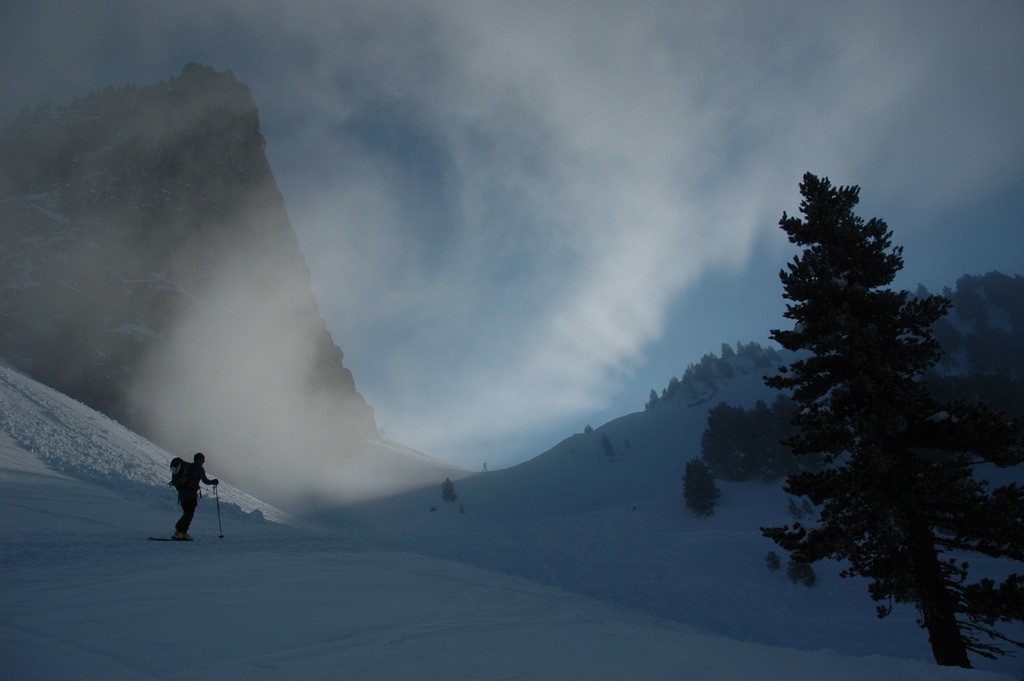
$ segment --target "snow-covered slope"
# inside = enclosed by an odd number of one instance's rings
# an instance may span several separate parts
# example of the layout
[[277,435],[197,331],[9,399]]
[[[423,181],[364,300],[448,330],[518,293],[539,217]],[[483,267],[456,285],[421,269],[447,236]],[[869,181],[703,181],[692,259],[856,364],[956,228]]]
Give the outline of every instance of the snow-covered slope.
[[[34,380],[0,361],[0,431],[15,444],[17,449],[32,455],[31,459],[7,462],[17,468],[25,466],[35,470],[40,462],[51,470],[78,480],[96,483],[106,490],[115,490],[126,496],[150,499],[162,497],[163,501],[175,504],[175,492],[166,485],[170,475],[168,466],[173,455],[103,415]],[[268,520],[283,521],[285,513],[225,483],[219,486],[220,502],[226,508],[236,506],[244,512],[258,512]]]
[[[347,679],[787,679],[791,681],[885,679],[1009,679],[984,672],[936,668],[932,662],[744,642],[623,604],[620,591],[627,582],[654,584],[673,575],[714,597],[721,618],[758,624],[767,616],[759,591],[771,591],[785,629],[807,590],[779,579],[774,589],[726,570],[720,578],[707,567],[742,553],[736,496],[709,525],[680,515],[668,522],[656,508],[553,512],[546,521],[506,517],[501,524],[469,510],[479,506],[469,480],[458,482],[467,497],[465,515],[450,508],[405,519],[397,501],[391,512],[411,524],[422,517],[436,524],[432,535],[455,545],[491,537],[481,553],[505,543],[521,564],[553,572],[573,567],[567,555],[594,559],[592,570],[576,575],[580,583],[607,584],[607,599],[594,597],[509,574],[408,551],[383,549],[384,539],[341,527],[328,530],[272,522],[237,509],[223,514],[223,541],[212,498],[202,501],[193,528],[195,543],[148,543],[145,536],[172,523],[177,513],[162,480],[166,453],[85,408],[4,367],[0,393],[0,576],[0,671],[9,679]],[[221,498],[273,515],[274,510],[222,485]],[[559,456],[548,456],[534,466],[553,476]],[[859,626],[842,611],[835,611],[833,628]],[[605,573],[612,553],[622,556],[624,565]],[[517,541],[540,528],[543,542]]]
[[[775,394],[764,386],[758,370],[722,382],[711,402],[661,401],[655,408],[621,417],[590,432],[574,435],[533,460],[509,469],[483,473],[456,482],[457,501],[445,504],[437,487],[363,506],[322,512],[317,520],[372,545],[421,553],[522,577],[676,621],[706,632],[750,642],[808,650],[828,649],[854,655],[880,655],[931,661],[927,635],[915,624],[916,610],[899,606],[887,619],[879,620],[864,579],[839,579],[840,566],[832,562],[814,565],[818,583],[811,588],[787,580],[784,555],[782,570],[769,573],[764,556],[776,546],[762,537],[758,527],[792,523],[781,482],[720,483],[724,497],[712,518],[698,519],[684,506],[681,477],[687,461],[698,456],[708,409],[720,400],[750,408],[757,399],[771,400]],[[979,667],[1018,673],[1024,664],[1009,657],[993,664],[977,659]],[[972,558],[974,569],[1006,570]],[[610,459],[601,441],[610,440],[614,454]]]

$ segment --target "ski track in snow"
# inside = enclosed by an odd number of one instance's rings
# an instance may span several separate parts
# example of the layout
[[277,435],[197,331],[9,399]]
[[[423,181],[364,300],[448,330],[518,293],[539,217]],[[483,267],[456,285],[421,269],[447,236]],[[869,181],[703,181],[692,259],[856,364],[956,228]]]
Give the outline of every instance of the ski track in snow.
[[[583,510],[555,513],[543,509],[543,495],[524,494],[508,481],[560,463],[550,458],[522,471],[458,482],[464,515],[449,506],[427,512],[439,490],[428,490],[395,503],[286,524],[271,522],[223,503],[230,495],[243,508],[272,509],[240,492],[222,493],[223,541],[212,497],[202,501],[192,529],[195,543],[149,542],[144,538],[171,526],[179,513],[162,477],[170,454],[72,401],[0,366],[0,669],[4,679],[300,679],[613,679],[964,680],[1015,678],[990,672],[939,668],[928,660],[835,652],[806,639],[818,627],[823,642],[842,632],[880,651],[887,637],[915,635],[914,658],[924,646],[906,621],[872,622],[849,606],[847,583],[821,574],[821,588],[806,590],[749,563],[762,560],[762,545],[750,542],[738,489],[729,489],[713,524],[672,513],[675,501],[657,496],[637,504],[594,509],[583,495],[574,501]],[[771,503],[771,489],[755,486],[758,504]],[[583,475],[589,455],[582,447],[577,472]],[[614,469],[628,487],[630,468]],[[860,607],[873,608],[865,594],[858,593]],[[773,637],[792,644],[765,645]]]

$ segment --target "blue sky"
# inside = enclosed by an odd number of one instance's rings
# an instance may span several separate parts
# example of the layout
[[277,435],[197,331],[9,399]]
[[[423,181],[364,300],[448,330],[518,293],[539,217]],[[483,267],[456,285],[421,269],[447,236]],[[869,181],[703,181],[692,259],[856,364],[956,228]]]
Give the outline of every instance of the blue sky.
[[965,273],[1024,273],[1024,130],[1024,4],[1017,2],[663,2],[309,1],[42,2],[0,8],[0,118],[41,101],[61,103],[101,86],[164,80],[192,61],[230,70],[251,87],[261,114],[268,155],[305,253],[322,313],[388,436],[466,468],[500,467],[535,455],[572,433],[642,407],[649,393],[723,342],[767,341],[769,328],[784,324],[778,272],[793,253],[776,224],[783,211],[797,212],[799,178],[807,170],[862,188],[861,215],[886,218],[907,258],[898,286],[940,288]]

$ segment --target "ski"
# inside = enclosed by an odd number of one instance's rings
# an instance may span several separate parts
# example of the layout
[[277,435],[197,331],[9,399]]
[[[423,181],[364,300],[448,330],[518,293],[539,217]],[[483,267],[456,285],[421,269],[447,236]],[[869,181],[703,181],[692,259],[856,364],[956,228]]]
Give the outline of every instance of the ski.
[[193,541],[189,539],[177,539],[173,537],[158,537],[152,536],[148,538],[151,541],[184,542]]

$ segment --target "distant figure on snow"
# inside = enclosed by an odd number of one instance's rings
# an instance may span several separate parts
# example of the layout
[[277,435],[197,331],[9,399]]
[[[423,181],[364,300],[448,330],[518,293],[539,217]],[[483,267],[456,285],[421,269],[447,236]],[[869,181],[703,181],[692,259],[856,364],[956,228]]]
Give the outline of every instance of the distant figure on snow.
[[183,514],[176,524],[173,539],[191,541],[192,537],[188,533],[198,503],[200,482],[215,486],[219,484],[219,479],[208,479],[204,470],[205,456],[201,453],[195,453],[192,465],[181,462],[184,467],[181,483],[175,485],[178,491],[178,501],[183,510]]

